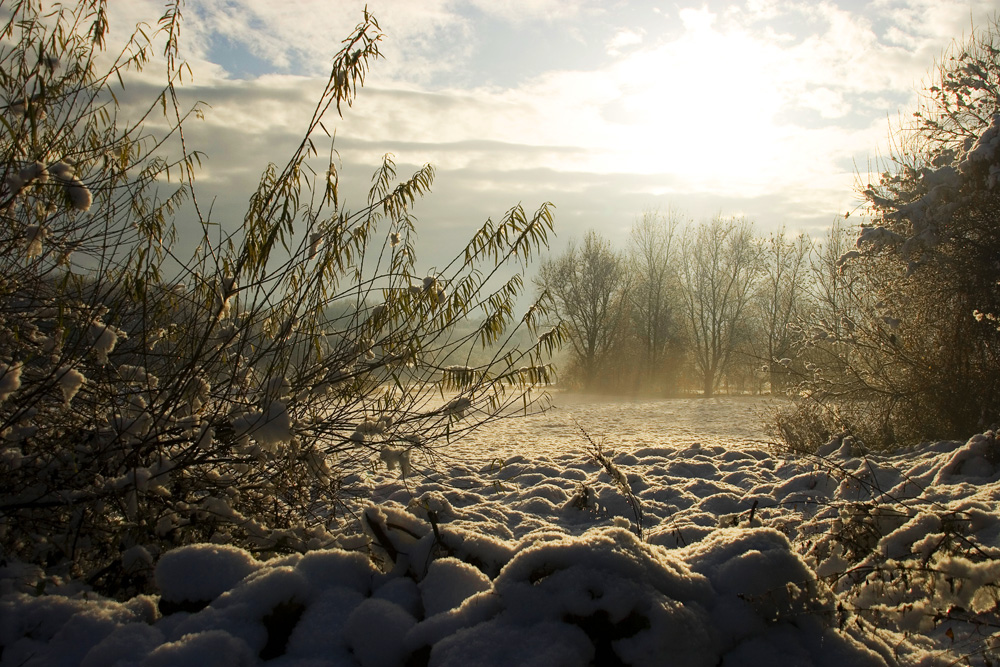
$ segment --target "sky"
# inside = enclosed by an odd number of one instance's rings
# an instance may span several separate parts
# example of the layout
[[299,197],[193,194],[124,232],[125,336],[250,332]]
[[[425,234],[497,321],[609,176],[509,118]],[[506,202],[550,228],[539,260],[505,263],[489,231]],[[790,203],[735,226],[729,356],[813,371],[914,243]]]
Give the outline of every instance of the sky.
[[[433,192],[414,208],[420,239],[416,250],[432,265],[456,254],[480,224],[519,203],[532,212],[546,200],[556,205],[556,249],[592,228],[624,247],[631,224],[646,211],[670,208],[696,221],[722,216],[747,216],[763,233],[781,227],[819,237],[837,216],[860,211],[856,185],[886,148],[891,126],[914,110],[920,85],[947,46],[996,14],[995,0],[939,0],[683,2],[568,0],[370,0],[367,5],[385,33],[382,50],[355,105],[340,119],[330,117],[347,208],[360,208],[373,170],[386,152],[394,155],[401,176],[429,162],[438,170]],[[188,126],[188,141],[208,156],[200,176],[200,197],[214,199],[213,220],[237,225],[259,175],[269,161],[283,163],[301,136],[341,41],[362,18],[362,0],[189,0],[183,8],[182,55],[194,71],[184,88],[186,99],[206,102],[206,118]],[[142,20],[153,25],[164,4],[158,0],[111,3],[112,29],[119,36]]]

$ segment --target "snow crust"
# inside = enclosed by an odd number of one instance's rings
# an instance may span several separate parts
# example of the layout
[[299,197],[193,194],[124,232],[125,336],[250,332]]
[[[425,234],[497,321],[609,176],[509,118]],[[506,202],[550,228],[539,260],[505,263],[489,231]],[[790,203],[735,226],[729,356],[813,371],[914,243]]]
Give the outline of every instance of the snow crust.
[[[996,615],[996,583],[1000,577],[1000,445],[990,432],[963,442],[926,443],[886,456],[870,455],[848,437],[837,438],[813,456],[786,456],[752,437],[712,441],[693,432],[665,435],[652,418],[642,427],[619,428],[605,455],[622,479],[585,454],[582,436],[571,446],[576,417],[594,415],[586,405],[516,422],[493,434],[495,449],[476,442],[456,447],[455,454],[404,478],[387,468],[371,478],[371,502],[356,533],[345,533],[341,547],[264,560],[233,546],[203,544],[183,546],[162,556],[154,568],[160,595],[117,602],[68,584],[40,594],[26,585],[39,572],[11,564],[0,570],[0,666],[12,665],[332,665],[393,666],[540,665],[944,665],[969,652],[971,664],[985,664],[973,633],[941,616],[941,609]],[[647,404],[609,410],[596,426],[606,435],[629,408],[641,416]],[[622,490],[632,493],[644,511],[640,519]],[[912,577],[893,576],[909,566]]]

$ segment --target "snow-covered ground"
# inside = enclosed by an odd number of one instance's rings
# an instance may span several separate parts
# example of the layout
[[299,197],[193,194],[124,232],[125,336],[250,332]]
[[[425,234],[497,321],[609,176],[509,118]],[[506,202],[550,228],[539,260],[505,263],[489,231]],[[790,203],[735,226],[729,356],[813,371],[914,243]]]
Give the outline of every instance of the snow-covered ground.
[[[988,638],[998,631],[997,599],[1000,576],[1000,445],[991,434],[973,436],[968,442],[927,443],[889,456],[866,455],[850,438],[833,441],[814,457],[785,457],[766,443],[754,417],[761,404],[743,399],[602,402],[558,396],[556,411],[498,425],[449,447],[430,469],[420,460],[408,480],[384,470],[359,480],[371,486],[372,503],[363,513],[363,532],[345,536],[339,548],[260,562],[244,551],[221,545],[197,545],[168,552],[155,568],[161,594],[116,603],[66,586],[64,595],[34,595],[23,569],[5,567],[0,612],[1,665],[274,665],[279,666],[362,665],[824,665],[949,664],[965,655],[976,665],[999,659]],[[581,426],[604,453],[595,457]]]

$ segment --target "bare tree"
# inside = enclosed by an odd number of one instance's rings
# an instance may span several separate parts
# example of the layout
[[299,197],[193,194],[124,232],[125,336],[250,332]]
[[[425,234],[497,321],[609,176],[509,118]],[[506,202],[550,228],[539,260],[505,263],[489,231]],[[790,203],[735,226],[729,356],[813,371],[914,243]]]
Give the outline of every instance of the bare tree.
[[833,223],[824,240],[812,247],[810,261],[811,279],[809,283],[810,299],[812,303],[812,309],[816,319],[826,323],[826,327],[839,339],[845,326],[849,328],[853,326],[851,307],[856,301],[851,296],[855,279],[851,263],[845,263],[844,258],[849,258],[855,254],[855,241],[858,232],[857,228],[837,219]]
[[642,381],[648,386],[656,385],[661,379],[670,343],[675,341],[680,324],[677,309],[676,284],[679,278],[676,263],[678,232],[683,217],[677,212],[669,208],[666,213],[647,211],[631,230],[628,260],[633,283],[630,297],[632,321],[640,349],[639,366]]
[[567,326],[567,336],[571,344],[575,365],[585,387],[592,388],[609,357],[615,343],[623,333],[628,303],[629,279],[626,263],[623,257],[612,249],[611,243],[592,230],[586,234],[581,248],[572,243],[562,256],[542,263],[537,283],[544,293],[544,297],[554,308],[554,312]]
[[684,236],[682,271],[686,315],[693,349],[695,367],[702,378],[702,386],[705,397],[713,395],[732,360],[734,351],[746,333],[745,318],[759,270],[760,249],[753,236],[752,222],[744,218],[725,219],[720,216],[709,222],[687,229]]
[[789,382],[788,358],[792,356],[793,338],[788,326],[801,317],[808,284],[809,256],[812,245],[807,236],[801,234],[793,239],[788,239],[783,228],[768,237],[761,246],[761,262],[760,285],[753,301],[753,308],[757,329],[751,339],[751,349],[755,362],[764,361],[769,370],[768,374],[772,392],[784,386]]

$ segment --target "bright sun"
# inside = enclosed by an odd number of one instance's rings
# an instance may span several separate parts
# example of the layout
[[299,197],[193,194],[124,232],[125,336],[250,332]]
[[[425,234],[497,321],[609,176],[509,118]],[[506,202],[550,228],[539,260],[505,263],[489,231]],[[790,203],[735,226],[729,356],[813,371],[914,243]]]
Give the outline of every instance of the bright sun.
[[778,165],[769,164],[776,145],[783,140],[783,133],[775,121],[782,103],[782,91],[776,76],[775,51],[743,34],[721,34],[705,26],[681,40],[655,50],[641,53],[622,62],[615,72],[621,95],[618,105],[622,127],[618,145],[625,148],[631,169],[649,173],[672,173],[693,184],[722,184],[738,174],[741,182],[756,172],[763,177]]

